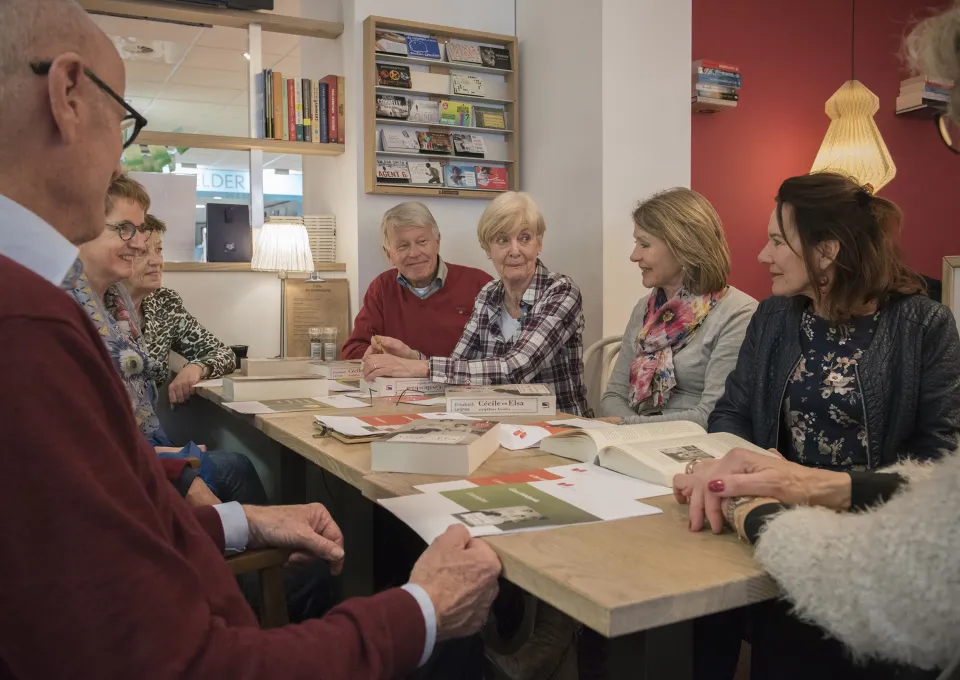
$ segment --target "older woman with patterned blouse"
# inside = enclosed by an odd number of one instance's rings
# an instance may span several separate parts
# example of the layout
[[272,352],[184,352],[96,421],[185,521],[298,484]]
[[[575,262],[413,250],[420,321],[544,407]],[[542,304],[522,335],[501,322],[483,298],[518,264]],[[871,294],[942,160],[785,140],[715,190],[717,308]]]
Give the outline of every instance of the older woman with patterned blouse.
[[545,221],[533,199],[526,193],[506,192],[491,202],[478,223],[478,240],[501,277],[486,285],[477,296],[472,314],[451,357],[427,357],[394,338],[380,337],[381,353],[369,353],[364,360],[365,379],[371,380],[377,377],[426,377],[435,382],[457,385],[480,385],[540,383],[552,386],[556,392],[558,409],[582,416],[592,416],[582,378],[582,335],[584,324],[581,294],[576,284],[567,276],[549,271],[538,258],[542,249]]
[[[144,246],[144,254],[133,261],[133,275],[123,283],[140,318],[140,327],[151,362],[151,373],[157,385],[165,384],[169,374],[168,357],[171,350],[181,355],[189,362],[177,375],[169,385],[169,400],[172,405],[182,404],[195,393],[195,385],[203,379],[218,378],[235,370],[235,354],[185,309],[182,299],[175,291],[162,287],[163,249],[162,237],[166,230],[166,224],[152,215],[147,215],[143,227],[148,236]],[[117,298],[108,294],[107,303],[110,308]]]

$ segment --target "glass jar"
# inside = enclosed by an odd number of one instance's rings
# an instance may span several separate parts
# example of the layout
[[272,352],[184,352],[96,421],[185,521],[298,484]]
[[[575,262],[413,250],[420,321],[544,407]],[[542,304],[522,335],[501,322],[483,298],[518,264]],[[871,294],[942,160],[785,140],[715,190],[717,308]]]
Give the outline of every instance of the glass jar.
[[325,361],[336,361],[338,331],[337,327],[331,326],[325,326],[323,327],[311,327],[308,332],[310,337],[310,358],[314,360]]

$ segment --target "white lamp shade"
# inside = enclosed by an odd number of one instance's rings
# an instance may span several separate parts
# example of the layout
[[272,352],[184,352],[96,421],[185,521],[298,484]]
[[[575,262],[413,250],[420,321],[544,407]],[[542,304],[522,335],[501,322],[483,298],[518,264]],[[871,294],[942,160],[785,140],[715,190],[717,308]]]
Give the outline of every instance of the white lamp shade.
[[879,98],[859,81],[853,80],[844,83],[827,101],[825,111],[831,122],[810,172],[827,171],[838,172],[852,177],[862,185],[870,185],[874,192],[878,191],[896,176],[896,167],[873,118],[879,108]]
[[288,222],[274,221],[265,223],[261,229],[251,265],[251,269],[261,271],[307,272],[313,271],[314,266],[308,233],[301,220]]

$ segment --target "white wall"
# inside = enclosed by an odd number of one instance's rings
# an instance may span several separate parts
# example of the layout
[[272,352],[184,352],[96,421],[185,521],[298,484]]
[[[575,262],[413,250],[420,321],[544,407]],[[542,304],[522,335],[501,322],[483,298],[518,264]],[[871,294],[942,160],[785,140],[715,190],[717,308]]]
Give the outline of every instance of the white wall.
[[603,161],[603,335],[622,334],[637,299],[644,293],[638,268],[628,260],[632,244],[632,223],[630,215],[637,201],[656,191],[676,186],[690,186],[690,69],[692,46],[692,0],[602,0],[602,137]]
[[[602,218],[603,149],[600,143],[601,111],[600,47],[602,41],[600,4],[581,0],[517,0],[517,18],[521,71],[521,187],[535,198],[545,217],[547,228],[542,259],[549,268],[570,275],[582,290],[586,323],[584,341],[587,346],[600,337],[602,326],[603,267],[602,254]],[[571,41],[557,36],[575,36],[576,49],[571,49]]]

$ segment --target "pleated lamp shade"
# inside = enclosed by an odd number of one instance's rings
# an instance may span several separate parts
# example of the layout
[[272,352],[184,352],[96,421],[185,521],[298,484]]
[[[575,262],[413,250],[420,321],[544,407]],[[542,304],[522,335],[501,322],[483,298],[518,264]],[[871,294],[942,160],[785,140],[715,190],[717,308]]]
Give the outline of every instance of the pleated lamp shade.
[[293,218],[289,221],[280,221],[275,219],[265,223],[261,229],[257,244],[251,264],[251,269],[259,271],[311,272],[314,268],[308,233],[301,220]]
[[878,191],[896,176],[896,168],[873,117],[879,109],[879,98],[858,80],[851,80],[844,83],[826,102],[825,111],[831,121],[821,146],[810,172],[827,171],[839,172],[852,177],[862,185],[867,186],[874,192]]

